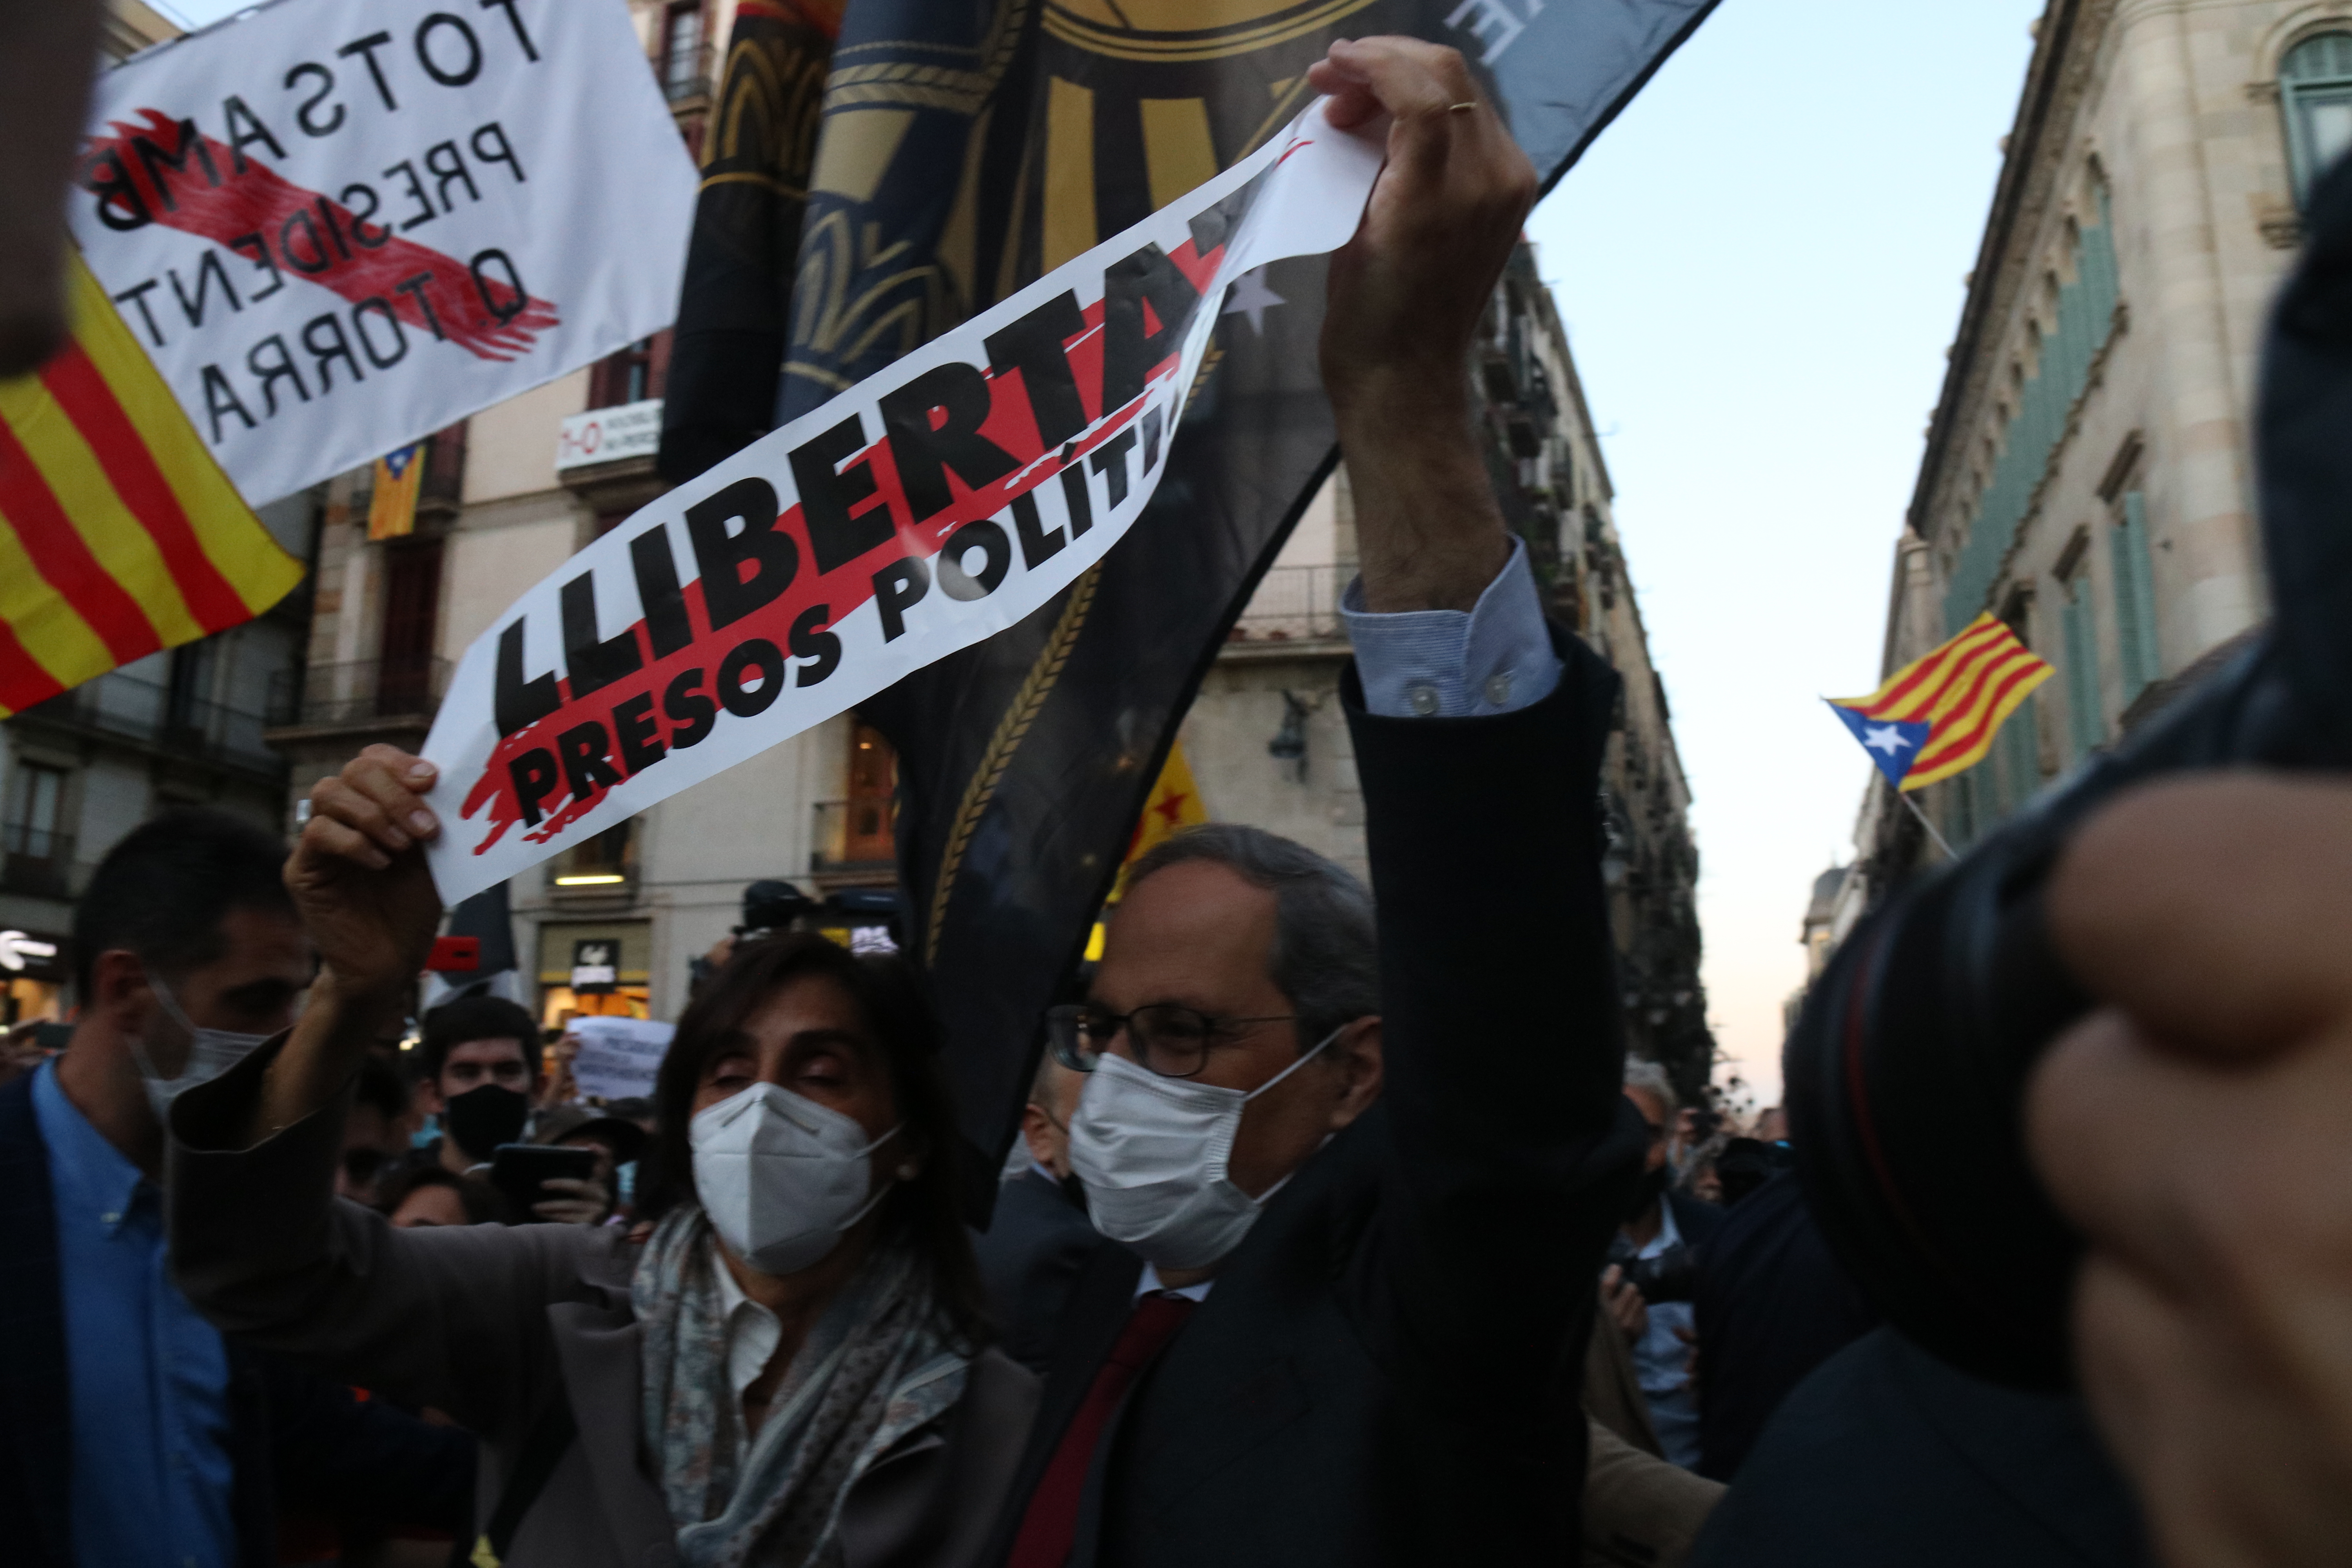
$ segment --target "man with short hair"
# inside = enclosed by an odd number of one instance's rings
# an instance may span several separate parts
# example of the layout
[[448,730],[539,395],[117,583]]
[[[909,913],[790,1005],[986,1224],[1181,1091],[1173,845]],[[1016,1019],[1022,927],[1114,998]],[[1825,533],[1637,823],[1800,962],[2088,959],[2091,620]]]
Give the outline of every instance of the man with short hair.
[[1389,115],[1389,154],[1355,239],[1331,258],[1321,359],[1356,500],[1361,578],[1342,602],[1360,663],[1343,679],[1379,905],[1354,878],[1298,846],[1248,828],[1192,829],[1137,864],[1084,1005],[1054,1016],[1057,1049],[1089,1074],[1069,1139],[1097,1226],[1140,1256],[1101,1253],[1077,1285],[993,1559],[1015,1568],[1316,1568],[1377,1563],[1574,1562],[1587,1435],[1577,1395],[1602,1255],[1639,1160],[1638,1128],[1618,1093],[1622,1046],[1593,805],[1617,688],[1613,674],[1572,636],[1547,632],[1524,551],[1504,526],[1469,422],[1470,342],[1534,194],[1533,174],[1455,52],[1405,38],[1335,44],[1309,77],[1342,127]]
[[0,1089],[0,1534],[12,1562],[61,1568],[216,1568],[276,1561],[257,1381],[176,1289],[167,1267],[160,1177],[163,1109],[179,1090],[215,1075],[261,1039],[289,1026],[313,971],[312,951],[279,876],[287,850],[274,834],[216,811],[184,810],[159,816],[129,833],[98,866],[73,917],[73,969],[80,1013],[63,1053]]
[[1027,1163],[1001,1183],[989,1229],[971,1237],[983,1284],[997,1312],[1004,1352],[1033,1372],[1044,1374],[1051,1364],[1060,1322],[1076,1281],[1097,1252],[1118,1247],[1095,1230],[1068,1164],[1068,1128],[1087,1077],[1062,1065],[1049,1051],[1040,1060],[1021,1120]]
[[490,1162],[499,1144],[523,1141],[538,1075],[537,1026],[524,1008],[501,997],[463,996],[427,1012],[423,1020],[418,1049],[420,1074],[416,1090],[425,1110],[440,1118],[441,1136],[426,1146],[425,1158],[459,1175]]

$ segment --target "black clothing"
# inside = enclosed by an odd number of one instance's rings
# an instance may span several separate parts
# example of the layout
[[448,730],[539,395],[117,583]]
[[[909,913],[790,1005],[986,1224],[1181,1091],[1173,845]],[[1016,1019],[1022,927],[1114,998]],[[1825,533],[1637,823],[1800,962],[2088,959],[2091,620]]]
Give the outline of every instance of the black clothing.
[[1898,1563],[1906,1568],[2140,1568],[2149,1561],[2136,1504],[2101,1447],[2080,1399],[2007,1389],[1959,1372],[1885,1327],[1840,1351],[1803,1382],[1772,1419],[1693,1549],[1688,1568],[1837,1568]]
[[1836,1260],[1810,1215],[1794,1172],[1783,1172],[1766,1183],[1729,1212],[1702,1255],[1695,1300],[1696,1331],[1703,1349],[1704,1375],[1699,1382],[1702,1451],[1699,1474],[1730,1482],[1779,1405],[1817,1365],[1879,1324],[1879,1316]]
[[[1621,1090],[1622,1041],[1593,803],[1618,681],[1574,638],[1554,634],[1565,666],[1557,689],[1529,709],[1486,718],[1390,719],[1368,714],[1353,671],[1342,682],[1362,789],[1379,921],[1386,1088],[1381,1102],[1305,1163],[1222,1267],[1206,1300],[1132,1391],[1096,1447],[1070,1568],[1356,1568],[1382,1563],[1556,1564],[1578,1561],[1586,1428],[1578,1396],[1601,1258],[1629,1201],[1647,1131]],[[992,1561],[1009,1552],[1036,1483],[1127,1319],[1139,1262],[1106,1250],[1081,1277]]]
[[[470,1510],[473,1440],[463,1432],[432,1426],[385,1405],[354,1401],[346,1389],[229,1340],[226,1394],[238,1568],[276,1568],[279,1489],[384,1523],[462,1528]],[[39,1133],[29,1072],[0,1087],[0,1535],[12,1568],[77,1568],[71,1521],[71,1405],[58,1240],[46,1143]]]
[[1103,1249],[1126,1250],[1094,1229],[1084,1206],[1060,1184],[1032,1167],[1001,1184],[989,1229],[971,1236],[983,1284],[998,1318],[999,1348],[1018,1363],[1043,1376],[1053,1363],[1057,1331],[1078,1279],[1095,1253]]

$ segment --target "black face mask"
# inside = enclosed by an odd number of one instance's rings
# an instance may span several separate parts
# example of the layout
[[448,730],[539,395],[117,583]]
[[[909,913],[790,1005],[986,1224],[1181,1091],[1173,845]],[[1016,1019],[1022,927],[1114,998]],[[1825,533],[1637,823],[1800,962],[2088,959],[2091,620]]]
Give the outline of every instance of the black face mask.
[[500,1144],[517,1142],[522,1135],[530,1106],[527,1095],[493,1084],[487,1084],[446,1100],[443,1118],[445,1130],[461,1152],[478,1161],[488,1161]]

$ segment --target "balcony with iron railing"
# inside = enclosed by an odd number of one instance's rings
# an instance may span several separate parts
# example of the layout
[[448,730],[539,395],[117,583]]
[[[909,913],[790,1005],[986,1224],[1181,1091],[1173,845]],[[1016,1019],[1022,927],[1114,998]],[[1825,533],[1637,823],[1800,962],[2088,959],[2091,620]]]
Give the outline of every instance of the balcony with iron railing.
[[311,665],[305,668],[279,672],[271,679],[267,721],[272,733],[286,731],[351,731],[378,728],[421,728],[428,725],[446,690],[450,667],[448,660],[435,658],[366,660]]
[[79,889],[72,885],[74,836],[24,824],[0,824],[0,892],[60,899],[73,898]]
[[153,747],[170,754],[274,774],[283,769],[284,760],[264,742],[265,716],[214,701],[185,698],[164,686],[114,670],[26,710],[26,716],[87,732]]
[[1339,595],[1355,571],[1351,565],[1276,566],[1266,573],[1230,635],[1230,644],[1338,641],[1343,635],[1338,606]]
[[810,870],[813,878],[823,889],[848,886],[887,885],[896,880],[896,801],[892,796],[880,796],[816,803],[814,806]]

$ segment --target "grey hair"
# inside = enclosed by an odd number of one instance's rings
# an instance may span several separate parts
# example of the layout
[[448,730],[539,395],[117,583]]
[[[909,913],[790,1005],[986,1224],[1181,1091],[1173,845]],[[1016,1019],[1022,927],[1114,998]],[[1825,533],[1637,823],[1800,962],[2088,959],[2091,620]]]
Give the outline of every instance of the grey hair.
[[1671,1121],[1680,1109],[1679,1098],[1664,1068],[1657,1062],[1629,1058],[1625,1065],[1622,1083],[1626,1089],[1639,1089],[1655,1096],[1663,1104],[1667,1120]]
[[1276,896],[1276,934],[1267,966],[1269,977],[1295,1008],[1300,1049],[1310,1048],[1344,1025],[1381,1011],[1373,896],[1360,880],[1327,858],[1288,839],[1258,828],[1233,824],[1207,824],[1183,830],[1141,856],[1129,871],[1129,890],[1160,870],[1185,862],[1204,861],[1226,867],[1252,886],[1271,891]]

